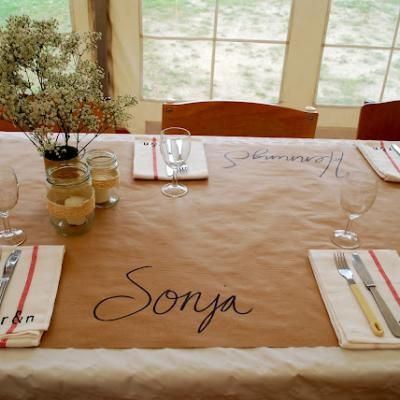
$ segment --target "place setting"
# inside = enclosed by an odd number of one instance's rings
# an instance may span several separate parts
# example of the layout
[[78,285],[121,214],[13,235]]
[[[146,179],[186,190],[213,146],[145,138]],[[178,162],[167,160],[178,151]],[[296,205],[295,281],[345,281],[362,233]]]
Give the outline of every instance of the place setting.
[[21,246],[17,248],[6,246],[0,246],[0,348],[11,347],[34,347],[39,346],[43,334],[49,328],[60,279],[65,248],[61,245],[57,246],[35,245],[33,246]]
[[27,238],[25,231],[18,227],[13,227],[9,219],[9,212],[17,205],[19,194],[19,183],[14,169],[7,166],[0,166],[0,214],[4,227],[0,232],[0,348],[11,347],[34,347],[39,346],[42,335],[49,327],[60,278],[64,253],[64,246],[46,246],[42,245],[26,246],[21,246]]
[[400,145],[392,142],[378,141],[357,141],[356,145],[358,149],[380,178],[381,178],[385,181],[392,182],[400,182]]
[[176,127],[170,127],[161,131],[160,135],[142,135],[135,138],[133,169],[133,178],[136,180],[166,180],[171,182],[162,186],[161,191],[165,196],[174,198],[185,196],[188,192],[187,186],[178,181],[185,180],[195,180],[208,179],[208,171],[207,160],[204,145],[202,139],[197,137],[193,137],[187,129]]
[[340,205],[348,215],[348,220],[344,229],[333,230],[331,240],[339,249],[318,250],[314,249],[309,250],[308,255],[313,272],[330,319],[341,347],[351,349],[369,349],[400,348],[400,258],[396,250],[388,249],[358,249],[362,243],[358,234],[351,229],[352,222],[368,211],[374,204],[377,194],[377,178],[369,172],[361,171],[353,171],[347,173],[342,180],[340,187]]

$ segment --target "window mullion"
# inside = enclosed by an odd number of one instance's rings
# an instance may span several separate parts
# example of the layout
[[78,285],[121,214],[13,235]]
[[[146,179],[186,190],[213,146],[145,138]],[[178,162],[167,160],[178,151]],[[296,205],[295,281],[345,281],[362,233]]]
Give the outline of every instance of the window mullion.
[[286,105],[301,108],[313,104],[319,75],[320,61],[322,53],[322,44],[324,39],[329,9],[329,0],[323,0],[316,2],[312,0],[293,1],[291,21],[289,35],[289,41],[282,85],[280,102]]
[[213,97],[214,80],[215,68],[215,61],[216,45],[216,41],[218,25],[219,0],[215,0],[214,22],[212,41],[212,53],[211,57],[210,74],[209,100],[210,98],[210,101]]
[[399,29],[400,21],[400,11],[399,9],[399,14],[397,20],[391,47],[388,59],[387,66],[385,73],[384,78],[382,85],[381,92],[379,98],[380,103],[383,99],[384,92],[386,87],[386,85],[388,78],[392,60],[393,56],[394,49],[396,45],[396,42]]

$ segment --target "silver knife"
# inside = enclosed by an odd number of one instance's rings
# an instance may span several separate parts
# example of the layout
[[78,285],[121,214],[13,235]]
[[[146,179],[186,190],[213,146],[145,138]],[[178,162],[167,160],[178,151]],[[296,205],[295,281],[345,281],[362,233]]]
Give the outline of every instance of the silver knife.
[[363,282],[365,286],[371,293],[390,330],[395,337],[400,337],[400,325],[390,310],[378,291],[374,282],[371,276],[360,257],[358,253],[352,253],[353,266]]
[[1,282],[0,289],[0,306],[2,302],[7,288],[10,281],[21,254],[21,250],[17,249],[12,251],[12,252],[8,257],[5,263],[3,274],[0,281]]
[[400,157],[400,147],[396,144],[392,144],[391,146],[394,151],[395,149],[395,151]]

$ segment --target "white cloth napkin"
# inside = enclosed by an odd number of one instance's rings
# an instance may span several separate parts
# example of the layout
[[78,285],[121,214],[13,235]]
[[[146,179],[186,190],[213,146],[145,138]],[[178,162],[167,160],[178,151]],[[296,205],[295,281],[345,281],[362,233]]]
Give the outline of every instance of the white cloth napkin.
[[[159,136],[155,135],[149,136],[142,135],[135,138],[135,142],[133,168],[133,177],[136,179],[159,180],[172,180],[171,175],[168,175],[166,165],[163,161],[159,146]],[[188,169],[187,173],[183,174],[179,174],[179,180],[207,179],[208,175],[207,161],[203,142],[200,138],[191,137],[191,149],[189,157],[187,161]]]
[[395,182],[400,182],[400,157],[391,147],[391,142],[375,141],[357,141],[357,147],[359,150],[379,176],[386,181]]
[[[371,294],[365,287],[352,265],[351,251],[345,251],[346,260],[353,272],[354,279],[384,330],[384,337],[378,337],[373,334],[367,320],[364,315],[347,282],[337,271],[334,260],[334,250],[309,250],[309,259],[324,302],[341,347],[351,349],[395,349],[400,348],[400,338],[394,337],[390,331]],[[400,259],[398,253],[393,250],[361,250],[357,251],[376,284],[376,287],[397,320],[400,321]]]
[[[38,346],[43,334],[49,327],[60,277],[64,252],[64,246],[21,246],[22,253],[10,281],[2,303],[0,307],[0,347],[31,347]],[[2,274],[5,261],[13,249],[9,247],[3,247],[0,262],[0,273]]]

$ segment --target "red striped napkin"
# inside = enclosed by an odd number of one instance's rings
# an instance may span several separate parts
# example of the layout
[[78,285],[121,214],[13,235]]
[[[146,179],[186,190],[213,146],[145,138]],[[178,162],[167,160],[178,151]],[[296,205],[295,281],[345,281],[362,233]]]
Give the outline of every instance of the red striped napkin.
[[[22,253],[11,280],[0,308],[0,347],[31,347],[38,346],[43,334],[49,327],[60,277],[64,252],[64,246],[21,246]],[[3,247],[0,262],[0,270],[1,274],[6,259],[11,252],[12,248]]]
[[359,150],[379,176],[386,181],[395,182],[400,182],[400,155],[395,152],[391,147],[391,142],[377,141],[357,141],[357,147]]
[[[159,144],[159,135],[151,136],[144,135],[135,137],[135,143],[133,167],[133,176],[135,179],[156,180],[171,180],[171,174],[168,174],[167,168],[160,151]],[[191,149],[189,157],[187,161],[188,169],[187,173],[179,175],[179,180],[207,179],[208,175],[207,161],[203,143],[201,138],[197,138],[191,137]]]
[[[346,280],[338,274],[334,260],[334,250],[309,250],[309,256],[310,262],[324,302],[341,347],[352,349],[400,349],[400,339],[392,335],[373,298],[362,282],[352,265],[351,251],[345,251],[346,260],[353,272],[354,279],[384,330],[384,337],[374,336],[369,325]],[[356,250],[376,284],[377,289],[397,320],[400,321],[400,258],[397,252],[393,250]]]

